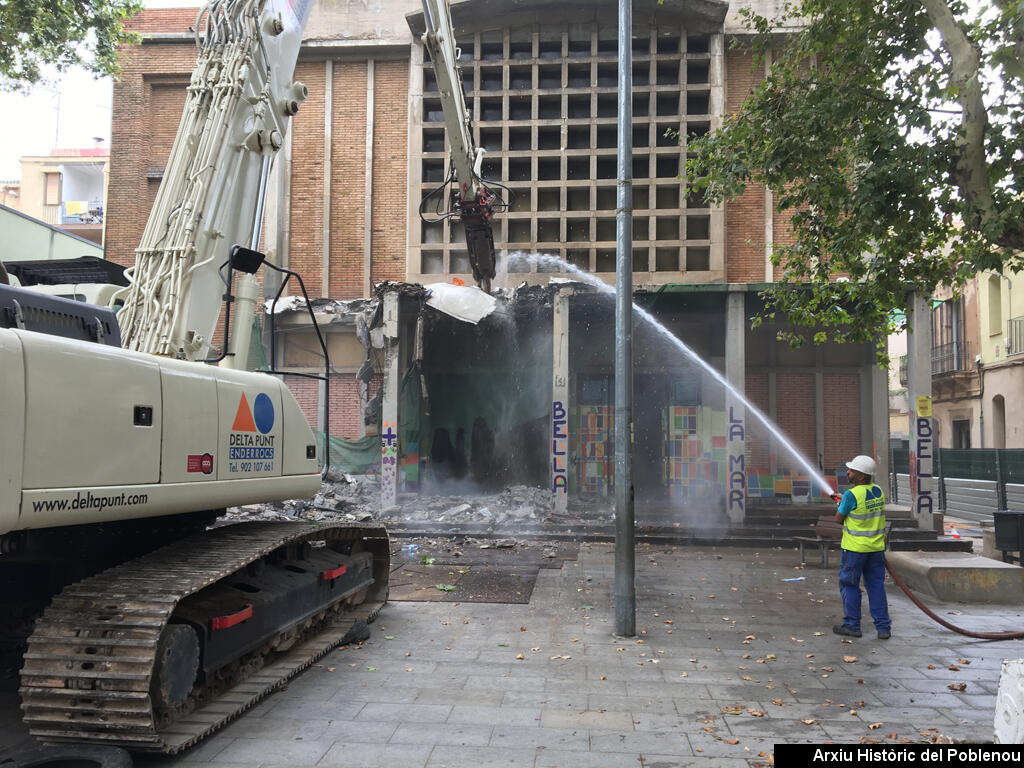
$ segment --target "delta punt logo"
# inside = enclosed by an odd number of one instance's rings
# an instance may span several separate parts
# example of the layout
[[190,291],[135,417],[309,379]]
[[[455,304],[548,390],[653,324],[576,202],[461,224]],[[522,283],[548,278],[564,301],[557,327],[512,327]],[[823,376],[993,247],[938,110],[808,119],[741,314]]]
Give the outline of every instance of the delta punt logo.
[[256,396],[251,407],[244,392],[240,398],[229,438],[229,471],[243,473],[273,471],[275,455],[275,436],[270,434],[275,424],[275,411],[273,402],[267,394],[261,393]]

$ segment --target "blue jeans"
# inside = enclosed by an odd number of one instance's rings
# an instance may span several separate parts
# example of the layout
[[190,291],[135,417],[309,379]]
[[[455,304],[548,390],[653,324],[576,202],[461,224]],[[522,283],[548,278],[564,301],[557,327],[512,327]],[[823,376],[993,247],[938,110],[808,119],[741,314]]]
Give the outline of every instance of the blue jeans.
[[861,630],[861,602],[860,579],[863,574],[865,589],[868,596],[870,611],[877,632],[889,632],[891,627],[884,584],[885,574],[885,551],[871,552],[858,552],[842,549],[839,576],[840,591],[844,610],[844,626],[857,631]]

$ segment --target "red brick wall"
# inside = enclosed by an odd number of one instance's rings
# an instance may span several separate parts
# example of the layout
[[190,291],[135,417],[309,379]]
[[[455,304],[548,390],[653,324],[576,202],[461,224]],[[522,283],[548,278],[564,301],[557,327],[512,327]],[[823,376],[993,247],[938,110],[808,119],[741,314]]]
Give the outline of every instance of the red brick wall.
[[402,281],[406,279],[407,236],[406,232],[408,144],[408,114],[409,62],[405,60],[375,62],[373,162],[373,193],[372,246],[373,262],[370,279],[374,283],[385,280]]
[[338,299],[351,299],[363,296],[363,284],[365,241],[365,218],[367,63],[363,61],[346,61],[334,61],[333,73],[331,216],[330,261],[330,297]]
[[[776,423],[796,449],[812,464],[816,464],[815,385],[815,374],[791,373],[777,373],[776,378]],[[794,470],[801,474],[806,474],[783,447],[778,446],[777,459],[779,469],[788,468]]]
[[[745,452],[748,472],[753,469],[758,469],[767,471],[770,465],[767,435],[767,430],[754,414],[748,411],[746,417],[746,448]],[[769,411],[768,375],[764,373],[747,373],[745,379],[745,397],[763,413],[767,415]]]
[[[764,187],[759,184],[751,184],[743,195],[726,203],[724,207],[726,236],[725,251],[726,278],[728,282],[764,282]],[[762,79],[763,68],[755,67],[752,54],[743,50],[728,50],[725,57],[726,75],[725,104],[727,114],[735,114],[750,95],[755,84]]]
[[352,440],[360,438],[362,415],[359,405],[359,383],[354,374],[336,374],[331,376],[330,431],[333,436]]
[[823,379],[825,436],[824,447],[824,468],[828,471],[861,453],[860,414],[860,378],[857,374],[825,373]]
[[309,95],[292,121],[292,146],[289,261],[290,268],[301,275],[311,298],[322,297],[321,281],[322,269],[324,143],[325,63],[300,61],[296,67],[294,79],[308,85]]
[[[359,399],[358,382],[354,374],[331,374],[330,396],[329,431],[332,436],[340,438],[354,440],[360,438],[362,416]],[[305,377],[285,375],[285,383],[295,396],[309,424],[316,429],[319,419],[319,380]]]

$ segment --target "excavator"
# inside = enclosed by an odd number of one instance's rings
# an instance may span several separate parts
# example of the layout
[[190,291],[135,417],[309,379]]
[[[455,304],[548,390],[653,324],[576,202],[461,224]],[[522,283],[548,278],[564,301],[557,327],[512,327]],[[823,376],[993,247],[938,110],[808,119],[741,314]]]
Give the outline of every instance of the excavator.
[[[140,244],[121,312],[0,284],[0,532],[0,654],[11,671],[20,666],[20,693],[25,724],[40,742],[116,746],[137,752],[173,754],[190,747],[274,691],[337,645],[363,636],[387,599],[390,551],[382,526],[286,522],[216,523],[227,507],[313,496],[328,465],[299,405],[278,376],[247,371],[246,352],[262,266],[275,269],[258,250],[270,166],[308,90],[291,79],[310,7],[309,0],[210,0],[195,19],[198,55],[180,125]],[[222,314],[226,343],[214,338]]]
[[[434,224],[447,218],[460,220],[464,229],[472,275],[481,290],[489,294],[497,269],[492,227],[493,214],[508,208],[508,203],[499,194],[498,189],[508,190],[504,185],[480,176],[484,149],[475,145],[470,126],[470,116],[463,91],[458,64],[460,53],[456,43],[448,0],[421,0],[424,12],[425,31],[421,38],[433,65],[441,103],[450,150],[450,171],[443,183],[422,200],[419,211],[422,220]],[[434,219],[428,215],[429,200],[435,200]],[[446,192],[453,184],[455,188],[452,193]]]

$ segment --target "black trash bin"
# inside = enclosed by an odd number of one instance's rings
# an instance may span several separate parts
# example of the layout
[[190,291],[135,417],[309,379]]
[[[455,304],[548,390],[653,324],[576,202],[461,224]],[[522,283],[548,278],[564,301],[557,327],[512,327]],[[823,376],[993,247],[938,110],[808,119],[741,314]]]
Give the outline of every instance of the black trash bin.
[[1024,511],[1002,510],[993,513],[994,519],[995,548],[1004,553],[1003,558],[1005,562],[1007,552],[1021,553],[1024,549]]

